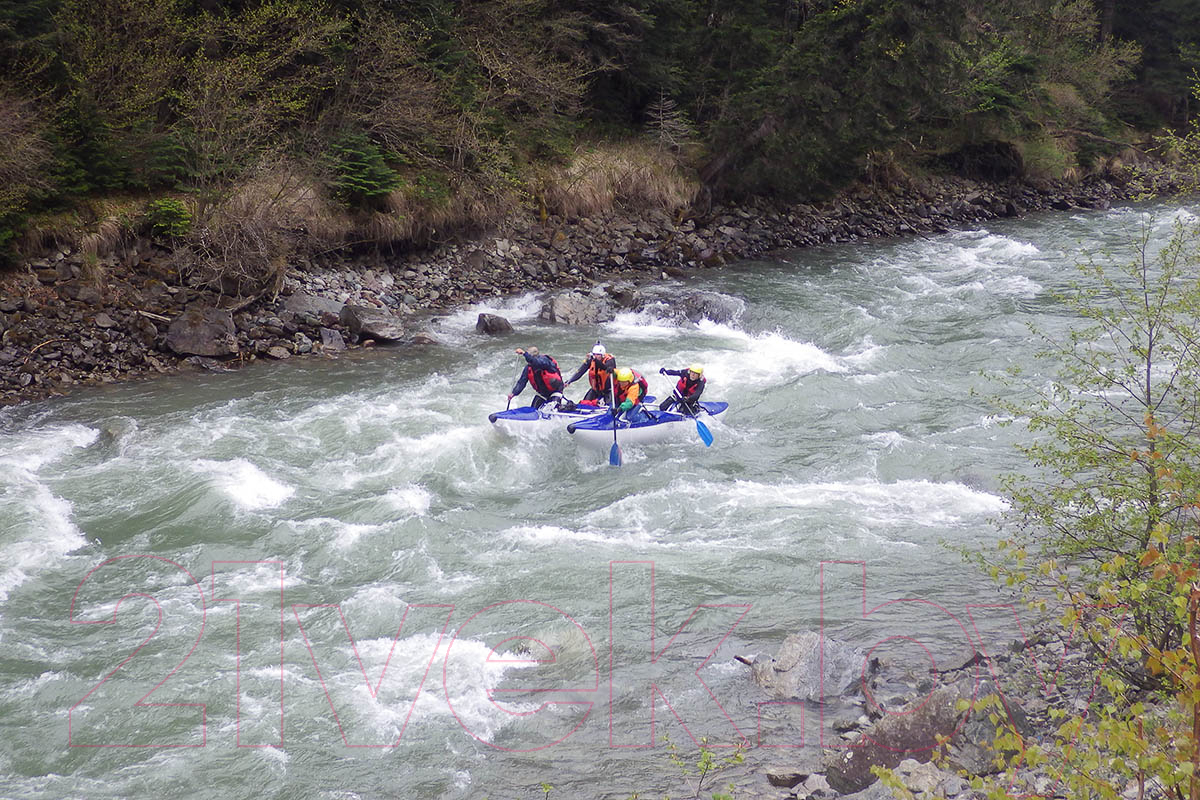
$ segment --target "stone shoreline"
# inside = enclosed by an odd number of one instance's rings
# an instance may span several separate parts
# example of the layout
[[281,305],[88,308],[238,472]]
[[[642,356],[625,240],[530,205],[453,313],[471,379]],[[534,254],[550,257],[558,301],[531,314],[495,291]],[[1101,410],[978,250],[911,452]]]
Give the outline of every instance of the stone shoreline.
[[[1050,209],[1106,209],[1111,203],[1179,191],[1174,179],[1126,171],[1076,182],[983,183],[957,178],[940,178],[879,190],[863,187],[823,204],[777,207],[764,202],[713,208],[706,214],[674,217],[662,211],[610,212],[571,220],[516,217],[488,236],[400,257],[305,257],[289,265],[280,296],[236,310],[240,300],[182,281],[170,266],[170,252],[144,239],[90,265],[79,251],[60,250],[0,277],[0,405],[65,394],[79,387],[193,369],[227,369],[255,359],[326,353],[377,342],[416,344],[430,341],[422,326],[431,314],[494,297],[529,291],[591,290],[608,282],[625,286],[609,293],[620,304],[622,290],[669,277],[683,277],[778,249],[935,233],[985,220]],[[594,314],[544,313],[548,321],[593,323]]]
[[[1010,796],[1064,797],[1065,787],[1047,771],[1023,765],[1002,776],[999,762],[1011,763],[1012,753],[997,753],[994,748],[996,726],[988,716],[995,714],[1029,746],[1038,745],[1054,762],[1055,735],[1064,718],[1085,712],[1092,703],[1105,702],[1107,695],[1098,682],[1100,669],[1079,644],[1050,626],[1041,626],[1028,638],[993,650],[989,659],[977,653],[959,665],[924,675],[914,674],[909,665],[869,662],[864,672],[864,652],[827,638],[822,646],[819,633],[804,632],[787,637],[775,655],[740,660],[749,665],[751,675],[770,702],[804,704],[812,717],[825,717],[821,743],[767,755],[751,750],[746,773],[733,778],[737,797],[770,800],[890,800],[894,793],[870,771],[876,766],[891,770],[895,780],[919,800],[986,800],[988,793],[970,784],[987,781],[1008,789]],[[1147,703],[1148,718],[1162,717],[1167,709]],[[1137,785],[1118,788],[1129,798]],[[721,786],[731,779],[717,776]],[[760,733],[769,724],[760,719]],[[812,713],[819,704],[822,715]]]

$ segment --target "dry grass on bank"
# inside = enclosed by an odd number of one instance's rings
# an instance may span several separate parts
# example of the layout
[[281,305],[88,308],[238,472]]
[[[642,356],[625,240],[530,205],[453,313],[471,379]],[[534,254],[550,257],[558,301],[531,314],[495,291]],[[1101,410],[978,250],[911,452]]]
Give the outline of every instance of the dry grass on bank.
[[475,232],[495,226],[514,210],[519,201],[514,193],[499,193],[468,185],[435,197],[425,197],[411,184],[391,193],[385,202],[385,211],[373,213],[363,231],[365,238],[381,242],[408,242],[424,244],[441,239],[447,234]]
[[113,256],[123,257],[138,240],[136,224],[145,207],[146,199],[126,196],[94,199],[71,211],[39,216],[24,232],[17,244],[17,251],[20,257],[30,259],[43,256],[54,250],[76,250],[84,256],[82,278],[99,289],[107,282],[106,258]]
[[[183,197],[192,218],[191,231],[174,242],[174,268],[211,286],[239,294],[263,291],[278,285],[287,266],[301,256],[366,245],[384,248],[423,246],[455,234],[474,233],[496,226],[528,200],[514,188],[498,190],[466,181],[453,186],[421,175],[390,194],[378,211],[349,210],[322,190],[317,178],[295,164],[279,161],[263,165],[255,174],[217,200],[206,203]],[[546,170],[526,185],[546,213],[568,217],[592,215],[616,208],[660,208],[670,212],[690,204],[699,185],[680,168],[675,157],[645,142],[630,141],[581,147],[570,164]],[[123,255],[143,232],[148,196],[98,199],[69,212],[43,217],[27,230],[20,247],[25,258],[38,257],[53,248],[78,249],[92,265],[111,255]]]
[[691,203],[700,188],[698,182],[681,169],[673,156],[646,142],[628,141],[619,143],[605,143],[578,150],[574,159],[566,166],[550,170],[544,178],[542,194],[547,212],[568,217],[592,215],[619,206],[629,208],[660,208],[671,211]]

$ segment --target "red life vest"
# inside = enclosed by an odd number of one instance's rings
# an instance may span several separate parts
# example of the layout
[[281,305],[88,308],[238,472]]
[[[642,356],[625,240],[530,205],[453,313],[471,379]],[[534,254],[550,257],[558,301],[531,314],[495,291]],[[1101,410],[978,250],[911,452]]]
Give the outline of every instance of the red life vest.
[[675,390],[681,397],[686,400],[698,398],[702,392],[707,379],[702,376],[695,380],[690,380],[686,372],[679,380],[676,385]]
[[624,400],[631,400],[634,406],[641,404],[643,399],[648,394],[648,382],[642,375],[635,370],[631,370],[633,378],[632,382],[626,383],[615,381],[615,388],[616,400],[618,404]]
[[588,375],[589,386],[597,393],[603,395],[607,394],[610,379],[616,368],[616,361],[614,356],[607,354],[603,355],[592,355],[589,360]]
[[563,391],[564,385],[556,360],[549,356],[545,356],[554,366],[554,370],[536,369],[531,365],[527,365],[526,372],[528,380],[538,394],[544,397],[548,397],[554,393]]

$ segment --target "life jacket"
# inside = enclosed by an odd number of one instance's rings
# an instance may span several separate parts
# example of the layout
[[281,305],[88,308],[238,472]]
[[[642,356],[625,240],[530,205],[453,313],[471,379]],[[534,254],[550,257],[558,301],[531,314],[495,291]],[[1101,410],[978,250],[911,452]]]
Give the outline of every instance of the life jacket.
[[542,369],[535,369],[533,365],[527,365],[526,370],[528,381],[539,395],[547,398],[554,393],[563,391],[564,383],[556,361],[551,356],[545,356],[554,366],[554,370]]
[[594,355],[589,359],[588,374],[588,380],[592,389],[599,394],[606,395],[611,377],[616,368],[616,362],[615,357],[609,354],[599,356]]
[[634,379],[628,383],[623,383],[615,380],[615,391],[617,404],[627,399],[632,401],[634,406],[641,404],[648,391],[648,382],[642,375],[635,370],[631,370]]
[[683,400],[693,400],[697,398],[702,394],[706,379],[702,376],[695,380],[690,380],[686,371],[676,384],[675,390]]

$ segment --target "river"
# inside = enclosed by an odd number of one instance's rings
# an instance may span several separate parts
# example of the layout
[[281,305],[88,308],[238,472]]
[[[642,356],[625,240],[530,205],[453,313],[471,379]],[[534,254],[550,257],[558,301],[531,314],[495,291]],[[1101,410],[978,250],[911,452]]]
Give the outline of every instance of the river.
[[[897,661],[921,649],[940,663],[964,656],[965,604],[999,601],[988,580],[964,563],[955,547],[992,547],[1004,508],[998,477],[1024,467],[1012,445],[1023,433],[992,414],[987,376],[1015,366],[1037,375],[1031,323],[1054,336],[1075,322],[1053,295],[1069,289],[1081,253],[1124,249],[1144,224],[1162,238],[1187,210],[1178,204],[1153,204],[1099,212],[1041,215],[930,237],[814,248],[703,272],[693,284],[745,301],[735,323],[674,324],[649,311],[591,329],[538,323],[532,295],[464,309],[436,321],[438,344],[123,384],[0,413],[0,795],[14,798],[518,798],[567,797],[627,797],[634,792],[681,793],[662,735],[689,754],[692,735],[723,745],[745,736],[751,765],[810,756],[827,727],[812,706],[769,705],[734,655],[771,654],[788,632],[819,629]],[[654,448],[625,447],[620,469],[560,431],[519,439],[492,430],[486,415],[501,408],[521,362],[512,348],[534,344],[572,369],[598,338],[663,396],[673,382],[656,369],[704,364],[708,399],[729,401],[730,411],[707,422],[716,442],[709,449],[693,434]],[[517,333],[486,339],[472,330],[481,309],[505,315]]]

